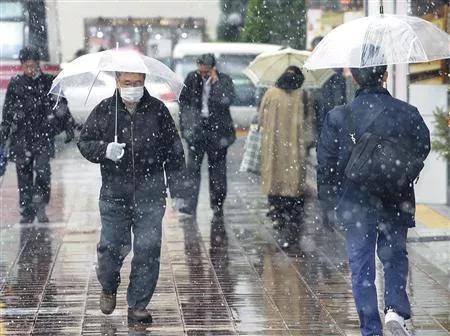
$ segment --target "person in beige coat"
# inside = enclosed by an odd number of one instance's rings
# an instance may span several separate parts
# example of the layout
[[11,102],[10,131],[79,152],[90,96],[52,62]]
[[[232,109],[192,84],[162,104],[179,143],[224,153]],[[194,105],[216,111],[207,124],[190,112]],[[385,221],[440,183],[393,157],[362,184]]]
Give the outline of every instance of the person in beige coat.
[[259,118],[262,129],[262,161],[261,165],[262,187],[263,193],[267,195],[270,209],[267,215],[274,221],[274,227],[281,231],[280,242],[283,247],[287,247],[298,238],[298,229],[303,220],[304,196],[306,168],[306,144],[307,140],[306,111],[306,93],[301,87],[305,78],[298,67],[291,66],[281,75],[276,84],[265,93],[260,106]]

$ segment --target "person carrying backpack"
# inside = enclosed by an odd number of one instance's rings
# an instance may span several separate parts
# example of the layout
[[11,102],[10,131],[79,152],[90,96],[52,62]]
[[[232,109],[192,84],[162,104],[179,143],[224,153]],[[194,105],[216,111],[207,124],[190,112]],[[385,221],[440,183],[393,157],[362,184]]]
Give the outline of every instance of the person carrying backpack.
[[335,208],[338,221],[344,230],[348,256],[352,274],[352,290],[360,322],[361,335],[383,335],[383,329],[378,309],[375,281],[376,270],[375,263],[375,250],[383,265],[384,271],[384,306],[386,328],[397,335],[410,335],[404,322],[411,317],[411,309],[406,290],[408,271],[408,262],[406,242],[408,228],[415,227],[415,206],[414,183],[430,150],[430,133],[417,108],[392,97],[383,85],[387,78],[386,66],[351,69],[352,75],[359,87],[354,100],[351,104],[336,107],[326,115],[317,150],[318,164],[317,180],[319,201],[327,203]]

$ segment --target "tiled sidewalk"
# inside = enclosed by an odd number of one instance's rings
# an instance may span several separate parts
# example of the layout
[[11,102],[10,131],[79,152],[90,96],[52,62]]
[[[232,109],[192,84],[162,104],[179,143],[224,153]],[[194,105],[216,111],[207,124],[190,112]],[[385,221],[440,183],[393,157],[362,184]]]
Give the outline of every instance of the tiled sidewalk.
[[[351,293],[350,278],[342,236],[335,231],[322,229],[313,196],[307,202],[308,217],[299,245],[284,252],[277,244],[273,231],[265,219],[265,199],[260,193],[257,179],[236,172],[243,144],[240,140],[232,149],[229,158],[229,194],[227,202],[225,227],[211,227],[208,202],[207,183],[203,183],[197,221],[180,221],[169,206],[165,217],[161,272],[156,293],[150,305],[155,322],[150,328],[129,328],[126,324],[127,310],[125,296],[131,257],[127,258],[118,295],[118,307],[111,316],[103,316],[98,307],[99,285],[95,277],[96,248],[99,232],[99,220],[97,200],[100,182],[98,168],[82,159],[73,147],[60,154],[53,164],[53,190],[50,216],[53,222],[48,225],[37,224],[21,226],[17,223],[17,197],[15,176],[11,168],[1,186],[0,335],[274,335],[359,335],[358,322]],[[433,259],[444,260],[450,248],[448,240],[421,239],[427,235],[449,237],[448,230],[443,229],[437,233],[420,222],[410,237],[409,247],[411,267],[409,289],[414,314],[411,326],[414,335],[450,335],[450,293],[448,268]],[[377,281],[380,297],[383,291],[381,282]],[[315,177],[310,170],[310,186]],[[446,210],[434,209],[444,215]]]

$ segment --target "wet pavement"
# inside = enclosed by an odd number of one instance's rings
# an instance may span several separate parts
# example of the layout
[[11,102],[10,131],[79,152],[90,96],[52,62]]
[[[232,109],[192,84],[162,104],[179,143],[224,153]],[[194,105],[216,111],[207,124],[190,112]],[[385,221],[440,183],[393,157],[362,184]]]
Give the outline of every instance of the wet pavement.
[[[237,172],[242,150],[242,138],[232,148],[229,157],[229,193],[225,210],[225,225],[212,225],[208,201],[207,184],[203,182],[197,221],[179,220],[169,205],[164,220],[161,272],[155,295],[150,306],[155,322],[149,327],[127,326],[126,321],[127,309],[125,297],[131,255],[125,261],[116,311],[108,317],[100,312],[98,303],[100,288],[95,276],[96,246],[99,234],[98,194],[100,183],[98,167],[82,159],[73,145],[65,148],[52,163],[53,173],[52,199],[49,213],[52,223],[46,224],[19,225],[18,218],[16,180],[13,163],[9,168],[0,188],[0,257],[0,335],[258,335],[359,335],[358,322],[351,292],[350,277],[342,236],[339,232],[322,227],[315,203],[314,172],[310,164],[308,172],[307,218],[298,244],[284,251],[277,243],[276,236],[265,216],[266,202],[260,191],[258,178]],[[413,335],[430,336],[450,335],[450,285],[449,280],[450,212],[447,207],[424,206],[420,210],[418,227],[411,231],[408,245],[410,260],[409,290],[413,311],[413,319],[410,325]],[[383,293],[380,269],[377,279],[380,301]]]

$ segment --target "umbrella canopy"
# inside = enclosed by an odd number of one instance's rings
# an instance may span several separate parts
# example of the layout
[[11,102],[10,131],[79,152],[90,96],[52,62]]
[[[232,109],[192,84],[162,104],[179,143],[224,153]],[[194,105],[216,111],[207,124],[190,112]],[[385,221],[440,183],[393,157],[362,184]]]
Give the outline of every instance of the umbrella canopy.
[[156,90],[161,92],[161,86],[166,87],[166,92],[172,92],[174,101],[179,98],[183,85],[174,72],[161,62],[132,50],[120,49],[116,49],[84,55],[67,64],[64,68],[54,80],[50,92],[59,96],[64,96],[75,91],[77,96],[84,99],[86,103],[91,96],[92,91],[96,92],[92,99],[99,100],[94,103],[98,103],[103,99],[112,96],[116,88],[115,72],[129,72],[142,73],[146,74],[145,86],[150,93]]
[[[115,50],[109,50],[85,55],[76,59],[64,67],[63,71],[54,79],[49,93],[56,94],[58,97],[67,95],[76,96],[84,100],[85,104],[92,95],[96,101],[95,104],[106,98],[111,97],[116,89],[115,72],[127,72],[142,73],[146,75],[145,86],[151,95],[152,89],[162,85],[167,87],[173,94],[173,99],[178,99],[184,84],[179,81],[175,73],[160,61],[143,55],[133,50],[120,49],[116,48]],[[115,127],[115,132],[114,141],[117,142],[117,94],[116,96]],[[93,91],[97,94],[91,95]]]
[[380,65],[415,63],[427,62],[450,57],[450,41],[449,34],[441,30],[431,23],[416,17],[381,14],[354,20],[339,26],[326,35],[314,50],[304,65],[309,69],[340,68],[346,67],[355,68],[370,67]]
[[303,86],[309,88],[319,88],[335,73],[330,70],[325,70],[311,71],[304,69],[304,64],[310,53],[309,51],[301,51],[290,48],[286,48],[281,50],[273,52],[266,52],[257,56],[243,72],[246,75],[250,78],[255,85],[264,87],[273,86],[281,75],[282,75],[289,66],[296,66],[303,71],[305,78]]

